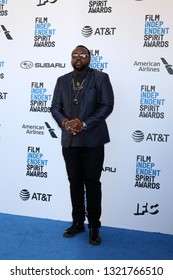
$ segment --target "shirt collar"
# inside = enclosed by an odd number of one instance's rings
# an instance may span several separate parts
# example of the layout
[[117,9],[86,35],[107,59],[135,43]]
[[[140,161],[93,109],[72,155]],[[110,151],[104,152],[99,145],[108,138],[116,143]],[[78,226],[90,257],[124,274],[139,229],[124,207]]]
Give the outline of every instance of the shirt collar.
[[79,77],[83,79],[85,76],[89,68],[88,67],[82,71],[78,71],[74,69],[73,75],[75,79]]

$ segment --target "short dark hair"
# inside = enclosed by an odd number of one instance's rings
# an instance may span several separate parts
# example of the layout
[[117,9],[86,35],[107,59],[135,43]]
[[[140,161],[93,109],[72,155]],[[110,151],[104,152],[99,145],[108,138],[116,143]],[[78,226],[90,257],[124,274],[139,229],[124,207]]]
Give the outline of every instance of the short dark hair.
[[77,45],[75,49],[78,48],[83,48],[87,50],[89,57],[91,56],[89,49],[85,46],[83,45]]

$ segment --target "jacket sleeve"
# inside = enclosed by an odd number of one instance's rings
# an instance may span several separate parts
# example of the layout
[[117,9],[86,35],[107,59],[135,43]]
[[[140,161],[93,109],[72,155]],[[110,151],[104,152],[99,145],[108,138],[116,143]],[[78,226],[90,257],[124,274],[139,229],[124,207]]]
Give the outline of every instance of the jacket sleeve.
[[51,108],[50,110],[53,117],[60,127],[62,128],[61,124],[63,119],[67,117],[64,114],[63,106],[62,93],[62,89],[60,81],[60,78],[58,78],[55,87],[52,101]]
[[88,130],[95,128],[97,126],[109,116],[113,110],[114,104],[114,95],[113,90],[108,74],[104,73],[99,73],[103,75],[104,76],[100,78],[100,74],[97,78],[96,76],[96,86],[98,103],[97,107],[94,112],[90,115],[84,120],[87,126]]

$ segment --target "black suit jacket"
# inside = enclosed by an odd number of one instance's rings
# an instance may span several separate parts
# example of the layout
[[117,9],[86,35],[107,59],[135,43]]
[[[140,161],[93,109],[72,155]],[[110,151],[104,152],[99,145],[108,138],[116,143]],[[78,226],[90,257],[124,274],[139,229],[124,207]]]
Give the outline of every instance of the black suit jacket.
[[[87,130],[82,131],[83,142],[85,147],[94,147],[105,144],[110,141],[109,134],[107,126],[105,119],[109,116],[113,109],[114,103],[114,98],[113,91],[108,74],[99,71],[94,69],[89,68],[85,80],[79,112],[79,119],[87,124]],[[72,119],[72,108],[71,104],[72,84],[73,71],[58,78],[55,86],[53,98],[51,107],[51,111],[52,115],[62,130],[62,137],[61,142],[64,147],[70,147],[71,137],[75,137],[70,134],[64,129],[62,128],[61,123],[64,118]]]

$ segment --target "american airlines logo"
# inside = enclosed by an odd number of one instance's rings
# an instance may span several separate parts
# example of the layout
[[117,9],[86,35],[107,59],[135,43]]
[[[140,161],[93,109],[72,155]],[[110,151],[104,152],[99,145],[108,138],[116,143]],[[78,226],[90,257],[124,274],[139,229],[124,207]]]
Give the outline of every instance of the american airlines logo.
[[50,134],[52,138],[58,138],[54,131],[54,129],[50,127],[49,123],[45,122],[46,127],[47,127]]
[[167,71],[170,75],[173,75],[173,65],[169,64],[165,59],[166,58],[161,58],[162,61],[165,66],[165,67]]
[[13,39],[10,34],[10,30],[9,32],[4,25],[1,25],[1,29],[2,29],[5,35],[8,40],[13,40]]

